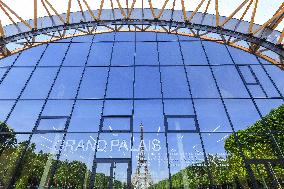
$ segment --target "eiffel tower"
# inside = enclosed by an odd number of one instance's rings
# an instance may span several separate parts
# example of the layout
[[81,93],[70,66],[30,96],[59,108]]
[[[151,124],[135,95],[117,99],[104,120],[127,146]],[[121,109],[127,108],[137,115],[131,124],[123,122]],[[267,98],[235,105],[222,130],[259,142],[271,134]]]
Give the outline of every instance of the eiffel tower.
[[145,189],[153,185],[153,183],[148,167],[147,161],[145,158],[145,149],[144,142],[143,129],[143,125],[141,122],[140,127],[141,131],[140,138],[140,145],[139,154],[136,171],[135,170],[135,174],[132,180],[133,188],[136,189]]

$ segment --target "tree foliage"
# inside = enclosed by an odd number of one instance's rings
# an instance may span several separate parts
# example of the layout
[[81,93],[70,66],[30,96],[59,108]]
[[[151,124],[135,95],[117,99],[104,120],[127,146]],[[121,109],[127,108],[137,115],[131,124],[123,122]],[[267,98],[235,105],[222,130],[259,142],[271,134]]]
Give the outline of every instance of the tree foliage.
[[[251,184],[251,181],[244,163],[244,159],[278,159],[277,153],[279,150],[284,152],[284,104],[278,108],[273,110],[267,115],[245,130],[240,130],[235,134],[231,134],[225,141],[224,147],[227,152],[227,157],[223,158],[216,155],[208,155],[207,160],[207,164],[203,162],[191,165],[180,171],[172,176],[172,184],[173,188],[184,188],[185,185],[189,188],[208,188],[210,185],[219,188],[250,188]],[[253,173],[260,187],[264,187],[264,180],[267,186],[271,184],[271,179],[268,174],[267,171],[263,165],[256,166],[252,166]],[[273,168],[274,173],[281,183],[284,179],[284,169],[279,165],[275,165]],[[169,180],[167,179],[159,182],[150,188],[157,189],[168,188],[169,184]],[[210,181],[208,173],[209,168],[212,178],[212,184]],[[274,140],[278,141],[276,147]],[[274,133],[272,138],[270,132]]]
[[[90,171],[85,164],[79,161],[70,161],[66,160],[62,161],[53,159],[51,164],[57,167],[51,183],[52,188],[71,189],[80,189],[85,188],[89,186],[91,172]],[[31,144],[27,149],[24,157],[22,161],[19,170],[16,171],[16,179],[15,188],[18,189],[34,188],[38,188],[48,160],[51,154],[41,152],[35,153],[36,148],[36,144]],[[1,167],[0,172],[0,188],[7,186],[11,178],[11,176],[15,168],[16,163],[24,148],[27,144],[26,141],[4,150],[0,157],[0,163]],[[95,180],[95,186],[101,189],[108,188],[109,181],[109,177],[101,173],[97,173]],[[113,180],[115,188],[125,188],[125,184],[117,180]],[[50,172],[48,172],[48,176],[50,176]]]
[[0,122],[0,132],[4,134],[1,134],[0,137],[0,154],[4,149],[9,148],[17,143],[16,137],[14,133],[13,129],[10,128],[7,124]]
[[[251,181],[244,163],[244,159],[277,159],[279,150],[284,152],[284,104],[278,108],[273,110],[267,115],[245,130],[239,130],[236,134],[232,134],[225,140],[224,147],[227,152],[227,157],[222,157],[212,154],[207,154],[207,162],[202,162],[193,164],[173,175],[171,180],[173,188],[181,188],[185,187],[192,188],[208,188],[213,186],[219,188],[249,188]],[[22,161],[21,171],[17,171],[16,178],[15,188],[19,189],[30,188],[36,188],[38,187],[50,154],[41,152],[36,153],[36,144],[30,144]],[[52,164],[56,164],[57,169],[52,180],[51,185],[57,188],[82,188],[89,185],[91,172],[84,163],[77,161],[57,161],[53,159]],[[27,144],[26,141],[18,144],[13,130],[4,124],[0,124],[2,132],[7,134],[1,135],[0,142],[1,153],[0,160],[1,169],[0,170],[0,186],[6,186],[14,169],[18,158]],[[251,167],[260,187],[264,187],[263,183],[270,184],[271,179],[263,165],[253,166]],[[94,185],[98,188],[107,188],[109,183],[109,177],[101,173],[97,173]],[[284,180],[284,169],[278,165],[274,165],[273,168],[275,176],[280,179],[280,182]],[[152,189],[160,189],[169,188],[169,179],[165,179],[157,183],[150,187]],[[125,183],[115,180],[114,185],[115,188],[125,188]],[[212,175],[207,174],[209,169]]]
[[[222,187],[228,187],[232,184],[231,183],[227,181],[231,181],[233,180],[228,178],[228,174],[229,170],[226,159],[223,158],[216,155],[208,155],[207,162],[206,164],[205,161],[204,161],[200,163],[196,163],[189,166],[184,169],[173,175],[172,176],[171,181],[172,179],[172,187],[175,188],[207,188],[211,186],[210,180],[209,177],[208,170],[209,168],[212,175],[214,183],[215,186]],[[169,188],[169,180],[167,179],[159,182],[150,188],[157,189]]]
[[[274,109],[267,115],[248,128],[247,129],[238,131],[235,135],[231,134],[225,141],[225,148],[228,153],[228,162],[232,168],[232,170],[230,173],[233,177],[237,177],[241,182],[250,181],[247,170],[244,165],[244,159],[278,159],[278,151],[284,152],[284,104],[276,109]],[[264,180],[267,183],[271,182],[267,171],[263,165],[252,165],[252,170],[257,181],[261,186]],[[278,165],[274,165],[273,169],[276,177],[284,181],[284,169]]]

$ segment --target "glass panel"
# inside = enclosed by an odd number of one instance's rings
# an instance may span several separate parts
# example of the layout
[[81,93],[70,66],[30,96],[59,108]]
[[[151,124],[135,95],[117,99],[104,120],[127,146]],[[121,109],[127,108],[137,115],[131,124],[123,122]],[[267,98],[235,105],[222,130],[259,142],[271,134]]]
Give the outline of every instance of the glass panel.
[[110,98],[129,98],[133,97],[133,81],[134,77],[133,72],[133,68],[126,68],[116,67],[112,67],[110,71],[110,73],[107,90],[107,97]]
[[271,169],[270,170],[266,170],[271,172],[273,176],[273,178],[270,177],[270,182],[272,181],[274,185],[272,186],[280,187],[278,188],[284,187],[283,178],[283,174],[282,174],[284,170],[283,169],[283,165],[278,164],[272,165],[274,164],[271,164],[267,166]]
[[267,74],[265,68],[264,69],[259,65],[253,65],[255,66],[251,66],[251,67],[256,75],[265,91],[269,98],[270,97],[278,97],[280,96],[278,92],[273,84],[271,80]]
[[259,64],[259,63],[256,58],[255,55],[253,55],[249,53],[243,51],[239,49],[228,46],[228,48],[233,58],[235,63],[238,64]]
[[188,85],[186,78],[185,71],[183,67],[163,67],[161,68],[162,76],[162,80],[164,97],[167,98],[189,98],[190,96]]
[[270,78],[271,76],[274,83],[275,83],[278,89],[281,93],[283,96],[284,92],[284,84],[283,79],[284,75],[284,71],[283,71],[277,67],[272,65],[268,65],[264,66],[270,76]]
[[[236,154],[227,154],[227,151],[232,152],[231,149],[233,149],[231,145],[229,145],[229,141],[232,141],[233,134],[229,133],[211,133],[207,134],[202,134],[203,139],[208,163],[213,182],[216,187],[229,187],[227,188],[234,187],[247,187],[246,178],[245,174],[247,174],[246,169],[241,158],[239,156],[237,157],[233,156]],[[239,146],[235,144],[234,145],[235,148],[239,148]]]
[[68,118],[66,117],[41,117],[39,124],[37,128],[38,131],[63,131],[65,129]]
[[156,33],[152,32],[137,32],[136,34],[136,38],[137,42],[140,41],[156,41]]
[[144,126],[144,131],[147,132],[162,132],[165,130],[164,127],[164,121],[163,110],[162,101],[160,100],[138,100],[140,101],[135,101],[134,108],[135,112],[134,121],[134,131],[139,132],[140,130],[140,126],[138,125],[143,124]]
[[[220,156],[222,156],[220,158],[227,154],[226,160],[222,160],[224,161],[218,164],[220,165],[224,165],[223,168],[219,168],[219,171],[222,170],[222,172],[219,172],[220,176],[223,176],[222,181],[226,177],[227,183],[231,183],[234,185],[232,186],[241,187],[246,187],[250,188],[252,179],[248,177],[248,171],[245,167],[244,158],[240,154],[240,146],[243,145],[238,136],[238,140],[237,140],[234,134],[228,133],[228,137],[225,137],[224,134],[214,134],[217,138],[218,140],[216,140],[215,144],[219,146],[223,143],[224,143],[224,147],[225,153],[221,151],[223,151],[223,149],[217,150],[219,151],[221,150]],[[209,145],[207,148],[210,152],[210,142],[205,136],[205,144]],[[246,147],[244,148],[247,153],[251,153],[250,152]],[[228,174],[224,177],[224,172]],[[219,140],[223,140],[222,141],[217,143]],[[214,137],[215,136],[211,137],[213,139]],[[214,144],[213,140],[212,143]]]
[[135,60],[136,65],[158,65],[158,59],[157,46],[156,42],[137,42],[136,47],[136,56]]
[[108,66],[110,63],[111,56],[112,52],[112,48],[113,44],[111,43],[94,43],[91,50],[88,62],[89,67],[90,66]]
[[35,66],[37,62],[38,60],[39,62],[40,56],[41,56],[43,52],[46,47],[46,45],[41,45],[36,47],[28,49],[22,52],[20,57],[17,60],[15,64],[15,66]]
[[25,171],[21,172],[21,177],[27,176],[27,171],[31,174],[30,178],[29,183],[21,183],[21,180],[18,180],[18,184],[25,184],[34,187],[38,186],[41,187],[53,186],[57,183],[52,182],[51,179],[54,173],[54,168],[59,164],[55,161],[57,157],[56,154],[59,153],[60,147],[62,143],[63,135],[61,134],[37,134],[39,135],[34,134],[31,140],[28,151],[25,155],[26,162],[25,160],[21,166],[26,167]]
[[96,188],[108,188],[110,183],[110,166],[112,166],[108,163],[101,163],[97,165],[96,171],[97,173],[95,179],[95,184]]
[[57,68],[37,68],[27,86],[21,98],[24,99],[45,99],[47,96],[55,77],[57,70]]
[[194,112],[192,102],[191,100],[181,99],[179,100],[164,100],[164,107],[165,115],[194,115]]
[[169,150],[170,166],[172,178],[172,184],[174,188],[180,188],[184,186],[191,188],[198,188],[199,185],[205,186],[209,186],[208,168],[207,167],[204,159],[204,155],[201,143],[200,137],[196,134],[183,134],[177,133],[179,134],[168,134],[168,145]]
[[200,42],[201,41],[188,41],[186,42],[181,42],[182,51],[184,60],[184,63],[187,65],[208,65],[205,55],[204,51]]
[[[226,168],[226,162],[225,162],[227,155],[226,149],[224,147],[226,140],[230,135],[234,135],[231,133],[203,133],[202,136],[204,143],[205,150],[207,155],[207,158],[214,161],[218,161],[214,163],[218,164],[217,162],[223,163],[224,168]],[[226,174],[224,173],[228,170],[224,169],[226,170],[219,170],[221,174]],[[215,170],[214,170],[211,171],[217,173],[219,172]],[[214,176],[216,177],[218,175],[214,175],[213,178]],[[213,163],[215,162],[211,162],[209,163]]]
[[177,35],[162,33],[157,33],[157,37],[158,41],[177,41]]
[[249,90],[252,95],[252,97],[257,98],[265,98],[266,94],[266,92],[262,89],[260,85],[247,85],[247,86]]
[[128,164],[124,163],[116,163],[114,167],[114,174],[113,172],[114,176],[114,189],[126,189],[127,187],[127,176]]
[[106,116],[108,117],[103,117],[103,121],[102,130],[107,131],[115,131],[113,132],[120,130],[127,131],[131,131],[131,121],[130,117],[128,117],[114,116],[110,117]]
[[197,117],[199,124],[200,130],[206,132],[220,132],[227,131],[231,132],[232,130],[231,125],[230,125],[223,105],[222,104],[221,100],[217,99],[213,100],[214,99],[200,99],[195,101],[194,100],[197,113]]
[[0,67],[5,67],[10,66],[14,63],[15,59],[20,55],[18,54],[14,54],[16,55],[12,55],[5,58],[0,59]]
[[195,118],[194,116],[190,116],[182,115],[184,116],[169,117],[167,118],[168,130],[171,131],[177,131],[175,132],[184,131],[189,131],[196,132],[197,128],[196,127],[196,123]]
[[134,41],[135,39],[135,33],[133,32],[118,32],[117,34],[116,32],[115,39],[117,41]]
[[187,67],[187,73],[189,80],[192,93],[193,97],[202,98],[208,98],[219,97],[218,91],[217,90],[216,85],[213,79],[212,74],[209,68],[208,67],[194,66],[192,67]]
[[183,65],[182,59],[180,51],[179,43],[177,42],[159,42],[158,45],[159,56],[159,60],[161,65]]
[[57,187],[61,186],[68,185],[68,188],[88,188],[90,183],[90,179],[95,151],[95,148],[97,135],[93,133],[92,134],[88,133],[89,134],[79,133],[81,134],[67,133],[62,149],[61,154],[59,159],[60,163],[57,167],[54,176],[54,180],[56,180]]
[[245,82],[247,83],[245,84],[258,84],[257,80],[256,79],[253,74],[253,70],[250,67],[246,66],[239,66],[240,71],[243,77]]
[[73,102],[74,101],[68,100],[63,101],[57,100],[51,100],[47,101],[47,102],[43,112],[42,116],[69,116]]
[[[159,134],[155,134],[145,133],[142,135],[144,140],[140,140],[141,136],[141,132],[134,135],[134,140],[132,158],[132,176],[133,174],[132,180],[136,186],[140,184],[144,184],[146,185],[152,182],[154,188],[169,188],[169,171],[167,149],[166,142],[166,138],[163,133]],[[144,181],[145,175],[140,175],[142,179],[137,178],[137,172],[139,171],[138,166],[140,162],[141,166],[141,161],[139,162],[139,149],[144,146],[145,164],[142,164],[140,169],[140,173],[145,173],[148,177],[147,182]],[[144,170],[146,163],[148,175]]]
[[84,66],[87,60],[87,57],[90,47],[92,41],[88,41],[90,42],[83,42],[75,43],[77,42],[72,43],[70,47],[66,56],[66,58],[63,65],[66,66]]
[[91,43],[92,41],[93,35],[82,35],[84,36],[73,37],[72,42],[79,43],[77,42],[82,43]]
[[68,42],[66,43],[50,43],[44,55],[41,60],[40,64],[38,65],[43,66],[58,66],[61,64],[67,50],[68,46]]
[[31,132],[35,125],[44,102],[42,101],[19,101],[16,106],[7,123],[10,127],[14,129],[14,131],[19,132]]
[[200,39],[196,37],[192,37],[185,35],[178,35],[178,36],[181,42],[182,40],[182,42],[189,41],[187,42],[192,41],[199,41],[200,43]]
[[220,88],[221,93],[223,97],[233,98],[248,97],[250,97],[249,96],[243,83],[236,69],[232,66],[220,66],[216,67],[213,67],[213,70],[219,86]]
[[130,158],[131,156],[131,148],[132,150],[131,143],[131,134],[129,133],[111,133],[113,134],[107,133],[101,133],[97,141],[98,141],[97,146],[97,152],[96,157],[99,158]]
[[204,48],[209,60],[209,63],[212,65],[220,65],[229,64],[233,64],[233,63],[225,46],[214,42],[211,42],[203,41]]
[[75,107],[70,123],[68,131],[75,132],[97,132],[99,127],[101,114],[102,105],[101,101],[78,100],[75,106]]
[[262,115],[266,115],[267,114],[273,109],[276,107],[278,107],[283,104],[283,100],[279,99],[255,99],[255,101],[259,109],[262,114]]
[[105,103],[103,111],[103,115],[132,115],[132,111],[133,105],[131,104],[133,104],[131,100],[106,100]]
[[7,70],[6,68],[1,68],[0,71],[0,78],[1,80],[3,76]]
[[11,110],[11,109],[15,102],[14,100],[0,100],[0,122],[3,122],[4,121]]
[[1,84],[0,87],[0,98],[5,99],[16,99],[19,95],[27,80],[30,75],[32,68],[12,68],[5,79],[4,80]]
[[57,78],[54,86],[53,87],[50,97],[51,98],[59,99],[60,98],[74,98],[76,94],[82,72],[82,68],[72,68],[64,67],[66,68],[62,68]]
[[270,188],[271,185],[272,187],[272,183],[271,183],[269,178],[268,178],[269,176],[267,172],[264,164],[253,164],[251,165],[253,172],[253,176],[254,174],[255,179],[257,182],[258,187],[269,188]]
[[252,125],[258,120],[260,119],[260,118],[251,100],[248,100],[243,99],[239,100],[224,100],[226,105],[227,105],[228,111],[230,115],[232,122],[236,131],[242,129],[244,129]]
[[96,34],[94,40],[95,41],[113,41],[114,39],[115,33],[113,33],[109,32],[111,33]]
[[149,67],[136,67],[135,74],[135,97],[140,98],[157,98],[161,97],[161,86],[160,79],[159,68],[153,67],[155,68]]
[[134,55],[135,49],[134,42],[116,42],[114,45],[112,61],[111,65],[133,65],[134,61]]
[[94,68],[89,67],[87,68],[86,68],[85,72],[81,86],[79,94],[79,98],[103,98],[105,94],[106,84],[107,80],[108,68],[98,68],[100,67]]
[[[17,175],[16,177],[17,183],[21,182],[19,180],[26,178],[27,175],[22,175],[16,174],[19,167],[17,166],[17,162],[19,159],[21,154],[25,148],[26,146],[26,141],[28,141],[29,135],[6,135],[0,134],[1,140],[1,144],[0,163],[1,167],[0,172],[1,184],[0,186],[7,189],[11,178],[13,175]],[[30,169],[37,167],[33,164],[30,164],[30,166],[23,166],[22,169],[25,170],[32,170]],[[25,161],[29,161],[31,162],[37,158],[33,158],[35,159],[24,159]],[[32,183],[28,183],[25,185],[29,185]]]
[[[255,133],[259,131],[260,130],[255,129],[252,127],[248,128],[240,132],[239,131],[237,135],[239,144],[237,142],[232,136],[226,140],[226,147],[233,159],[237,159],[238,158],[243,159],[238,152],[239,150],[235,149],[240,145],[242,146],[242,150],[245,158],[252,161],[256,160],[271,159],[277,159],[277,152],[275,147],[272,142],[271,138],[269,134],[258,132],[260,133]],[[254,140],[257,139],[259,140]]]
[[[71,38],[50,44],[24,90],[25,84],[45,46],[38,46],[23,52],[16,63],[17,67],[11,69],[0,85],[0,188],[11,188],[7,185],[14,174],[15,178],[12,188],[88,188],[93,184],[98,188],[108,188],[112,182],[114,188],[126,188],[130,178],[132,186],[145,182],[144,175],[148,177],[147,188],[174,188],[252,188],[253,177],[248,174],[250,170],[244,165],[250,165],[259,188],[278,188],[283,182],[283,169],[279,152],[283,153],[282,113],[283,95],[283,72],[275,66],[260,59],[266,65],[259,65],[255,56],[230,47],[230,52],[235,60],[233,61],[224,45],[180,35],[181,53],[177,35],[143,32],[131,33],[127,32],[119,33],[114,37],[115,33],[97,34],[91,50],[90,58],[83,76],[83,68],[93,35],[88,35],[74,38],[68,52],[66,52]],[[4,75],[18,54],[1,60],[0,78]],[[55,76],[65,55],[67,56],[56,80]],[[143,167],[147,168],[140,171],[140,179],[137,175],[139,166]],[[19,135],[13,132],[32,133]],[[78,91],[78,99],[73,99]],[[204,53],[208,55],[209,65]],[[54,80],[52,91],[48,94]],[[186,65],[182,63],[182,54]],[[95,176],[94,183],[89,182]],[[32,134],[33,128],[38,129]],[[80,78],[82,82],[78,89]],[[252,100],[248,92],[252,94]]]

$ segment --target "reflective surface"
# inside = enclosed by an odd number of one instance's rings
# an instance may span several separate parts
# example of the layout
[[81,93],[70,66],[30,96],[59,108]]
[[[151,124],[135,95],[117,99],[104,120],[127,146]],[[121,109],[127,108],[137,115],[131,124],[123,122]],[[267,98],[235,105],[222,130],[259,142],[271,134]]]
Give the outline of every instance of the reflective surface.
[[[275,188],[283,186],[283,130],[284,122],[266,116],[271,110],[283,104],[284,82],[284,72],[275,66],[255,56],[227,46],[194,38],[174,35],[136,32],[120,32],[72,38],[33,48],[16,55],[1,60],[0,77],[1,156],[0,185],[27,188],[50,186],[61,188],[125,188],[129,187],[144,188],[198,188],[217,187],[238,188],[239,186],[255,188]],[[266,122],[250,127],[265,116]]]

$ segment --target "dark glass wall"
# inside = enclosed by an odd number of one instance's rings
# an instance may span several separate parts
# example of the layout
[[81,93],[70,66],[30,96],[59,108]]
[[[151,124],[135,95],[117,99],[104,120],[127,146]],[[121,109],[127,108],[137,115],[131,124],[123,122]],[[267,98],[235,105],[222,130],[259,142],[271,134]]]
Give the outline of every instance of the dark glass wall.
[[135,32],[120,32],[76,37],[39,46],[0,60],[0,120],[1,124],[0,187],[27,188],[49,186],[68,188],[88,188],[89,186],[97,188],[126,188],[130,186],[138,188],[197,188],[218,187],[237,188],[241,186],[254,188],[263,187],[273,188],[283,186],[283,116],[283,107],[277,108],[283,104],[284,84],[284,72],[274,65],[256,56],[228,46],[191,37],[157,33]]

